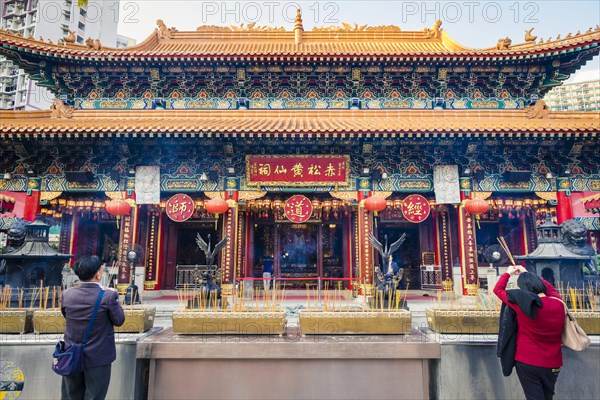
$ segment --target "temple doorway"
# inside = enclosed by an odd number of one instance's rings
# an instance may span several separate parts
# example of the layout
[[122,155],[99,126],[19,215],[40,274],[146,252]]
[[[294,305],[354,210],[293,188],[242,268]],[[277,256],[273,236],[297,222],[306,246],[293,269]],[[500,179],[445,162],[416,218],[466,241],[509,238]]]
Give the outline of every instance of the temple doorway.
[[[419,226],[414,224],[408,225],[404,224],[400,225],[382,224],[378,232],[378,240],[384,244],[386,234],[388,237],[388,244],[391,244],[398,240],[404,232],[406,235],[406,239],[397,251],[392,256],[400,268],[404,268],[404,283],[408,285],[409,289],[421,289],[421,283],[420,273],[421,257],[419,235]],[[381,256],[375,251],[376,261],[375,265],[381,265]]]
[[273,263],[273,277],[287,283],[286,287],[303,287],[307,284],[316,284],[319,278],[333,279],[345,277],[343,266],[347,256],[343,249],[344,237],[342,224],[305,223],[301,224],[287,223],[274,223],[270,224],[254,224],[254,237],[253,264],[250,272],[252,277],[261,278],[265,264]]
[[162,288],[167,290],[181,288],[185,284],[194,284],[193,272],[198,264],[202,269],[206,263],[206,257],[204,253],[198,246],[196,242],[196,235],[200,234],[204,241],[208,243],[208,236],[210,233],[211,239],[211,250],[220,239],[213,222],[206,222],[194,221],[179,223],[168,221],[166,225],[166,233],[163,240],[165,244],[163,258],[165,261],[165,268],[163,274]]
[[320,226],[316,224],[278,224],[279,232],[278,238],[279,240],[279,264],[276,263],[276,276],[280,278],[315,278],[319,277],[317,240]]

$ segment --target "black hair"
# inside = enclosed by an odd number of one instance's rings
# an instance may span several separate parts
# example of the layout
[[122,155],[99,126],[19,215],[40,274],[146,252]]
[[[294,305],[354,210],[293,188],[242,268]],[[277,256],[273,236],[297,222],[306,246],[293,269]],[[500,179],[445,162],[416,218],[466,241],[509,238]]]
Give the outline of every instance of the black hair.
[[524,272],[519,275],[517,280],[517,284],[520,289],[535,293],[536,294],[545,293],[546,287],[539,276],[533,273],[529,272]]
[[95,256],[84,256],[79,259],[75,262],[73,266],[73,270],[78,277],[82,281],[87,281],[91,280],[100,268],[101,264],[99,257],[94,255]]

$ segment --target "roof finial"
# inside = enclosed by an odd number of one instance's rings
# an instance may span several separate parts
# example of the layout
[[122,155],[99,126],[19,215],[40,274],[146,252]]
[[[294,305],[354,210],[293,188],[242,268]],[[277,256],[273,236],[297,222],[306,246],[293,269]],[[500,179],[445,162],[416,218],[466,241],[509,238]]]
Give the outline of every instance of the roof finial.
[[531,32],[535,29],[533,28],[530,29],[525,31],[525,41],[528,42],[535,42],[535,41],[537,38],[538,37],[534,35],[533,36]]
[[442,21],[438,20],[433,24],[432,28],[424,28],[423,30],[424,34],[427,39],[437,39],[441,38],[441,29]]
[[296,14],[294,29],[295,35],[295,43],[298,45],[302,43],[303,39],[303,32],[304,32],[301,15],[301,10],[302,9],[298,8]]

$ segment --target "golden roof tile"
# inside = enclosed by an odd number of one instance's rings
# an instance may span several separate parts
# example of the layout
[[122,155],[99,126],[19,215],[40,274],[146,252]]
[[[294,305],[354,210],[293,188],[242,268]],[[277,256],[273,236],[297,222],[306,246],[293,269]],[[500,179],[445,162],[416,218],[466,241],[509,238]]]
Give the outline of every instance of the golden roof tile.
[[88,46],[72,43],[53,44],[17,35],[0,29],[0,45],[20,47],[35,51],[74,57],[105,58],[118,59],[122,58],[173,57],[207,58],[216,57],[364,57],[442,57],[446,56],[459,57],[503,57],[522,56],[559,51],[576,47],[600,43],[600,28],[591,29],[586,32],[551,41],[531,41],[501,49],[497,46],[485,49],[471,49],[458,44],[442,29],[434,30],[426,28],[422,31],[403,31],[397,27],[366,27],[313,30],[302,33],[302,43],[296,44],[294,31],[283,31],[279,28],[271,29],[261,27],[243,30],[236,30],[226,27],[207,26],[191,32],[180,32],[172,28],[162,32],[166,28],[156,29],[143,43],[127,48],[109,48],[105,47],[95,50],[92,40]]
[[189,136],[223,136],[232,135],[267,136],[328,135],[359,136],[363,135],[372,136],[384,135],[393,136],[507,136],[600,135],[600,113],[552,112],[546,119],[531,119],[525,110],[281,110],[277,111],[261,110],[75,110],[71,119],[52,119],[49,111],[0,111],[0,137],[43,136],[53,137],[73,134],[79,136],[116,136],[124,133],[138,136],[171,134]]

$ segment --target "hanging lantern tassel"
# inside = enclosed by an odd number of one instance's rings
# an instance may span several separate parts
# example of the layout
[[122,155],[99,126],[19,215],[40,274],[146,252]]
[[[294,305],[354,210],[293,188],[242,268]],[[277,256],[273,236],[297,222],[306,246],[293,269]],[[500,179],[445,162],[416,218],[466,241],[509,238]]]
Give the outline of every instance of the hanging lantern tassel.
[[478,229],[480,229],[480,215],[487,212],[489,209],[489,204],[486,200],[480,199],[468,199],[465,203],[465,210],[470,214],[475,216],[476,221]]

